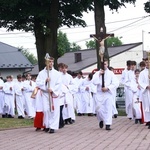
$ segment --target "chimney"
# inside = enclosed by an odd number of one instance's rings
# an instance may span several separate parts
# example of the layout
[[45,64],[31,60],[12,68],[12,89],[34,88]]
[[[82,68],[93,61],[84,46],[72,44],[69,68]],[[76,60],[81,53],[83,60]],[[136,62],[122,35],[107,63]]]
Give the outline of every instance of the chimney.
[[75,61],[75,63],[82,61],[82,57],[81,53],[74,53]]

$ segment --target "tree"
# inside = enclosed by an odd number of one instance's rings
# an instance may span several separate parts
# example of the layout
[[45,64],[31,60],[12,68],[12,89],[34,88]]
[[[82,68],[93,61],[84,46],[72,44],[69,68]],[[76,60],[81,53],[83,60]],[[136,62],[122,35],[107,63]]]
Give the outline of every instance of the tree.
[[110,37],[112,38],[108,38],[106,41],[107,43],[107,47],[115,46],[119,46],[123,44],[121,40],[117,37]]
[[64,33],[60,31],[59,30],[57,39],[58,43],[58,51],[59,57],[63,55],[65,53],[69,51],[70,51],[71,47],[69,46],[71,45],[67,37],[66,33]]
[[40,70],[45,66],[44,59],[46,53],[48,52],[51,56],[55,58],[55,65],[56,65],[59,55],[57,45],[57,32],[58,28],[64,25],[67,25],[68,27],[73,26],[80,25],[84,27],[87,24],[81,18],[83,17],[82,12],[90,10],[92,10],[93,7],[88,4],[91,3],[91,0],[67,0],[63,1],[57,0],[19,0],[15,1],[11,0],[0,0],[0,27],[4,27],[5,28],[9,31],[10,30],[12,31],[16,29],[18,30],[22,30],[27,32],[30,31],[35,35],[35,37],[39,67]]
[[[94,4],[94,10],[95,20],[95,24],[96,34],[100,34],[100,29],[103,28],[103,31],[105,35],[107,31],[106,32],[105,19],[105,15],[104,6],[107,6],[111,9],[109,10],[114,10],[119,11],[117,10],[123,6],[125,7],[125,3],[131,3],[133,4],[137,1],[135,0],[93,0]],[[99,45],[97,41],[96,43],[96,49],[97,55],[98,64],[97,66],[99,70],[100,67],[100,63],[101,61],[99,55]],[[108,54],[106,40],[105,42],[105,57],[109,58],[109,55]]]
[[145,4],[144,9],[147,13],[150,13],[150,1],[148,1],[144,4],[144,6]]
[[87,49],[91,49],[96,48],[96,42],[93,40],[89,40],[91,41],[86,41],[85,46],[86,44]]
[[19,49],[26,57],[31,63],[32,65],[33,63],[33,65],[38,63],[38,61],[36,57],[31,53],[30,53],[28,49],[23,49],[25,48],[21,47]]
[[76,51],[81,50],[81,47],[75,43],[73,43],[75,42],[71,43],[71,46],[70,51]]

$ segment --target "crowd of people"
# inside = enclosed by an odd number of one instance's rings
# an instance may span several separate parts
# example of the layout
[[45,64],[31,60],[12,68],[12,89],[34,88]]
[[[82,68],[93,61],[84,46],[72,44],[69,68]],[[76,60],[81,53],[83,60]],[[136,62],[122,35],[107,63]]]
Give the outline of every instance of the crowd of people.
[[99,123],[99,127],[103,128],[105,124],[105,130],[111,130],[112,121],[113,117],[117,119],[118,112],[116,106],[116,90],[119,86],[120,83],[124,85],[125,93],[125,98],[126,114],[129,119],[135,119],[135,123],[142,123],[146,122],[150,129],[150,100],[149,67],[148,59],[146,59],[140,63],[141,70],[136,69],[136,62],[131,60],[127,61],[127,67],[122,74],[121,80],[120,82],[114,73],[113,74],[112,68],[108,68],[108,61],[104,59],[104,70],[100,69],[100,70],[94,73],[90,73],[87,77],[83,77],[81,70],[75,74],[68,70],[68,66],[63,63],[58,64],[58,71],[53,66],[54,62],[54,58],[50,57],[46,62],[46,65],[44,69],[40,71],[36,78],[32,78],[31,74],[29,73],[26,74],[25,78],[19,74],[17,77],[17,82],[14,82],[12,76],[7,76],[7,81],[5,82],[0,78],[0,112],[3,118],[13,118],[15,115],[15,108],[16,108],[18,119],[24,119],[26,115],[31,119],[34,119],[34,126],[36,129],[36,131],[42,130],[46,132],[52,133],[68,124],[73,124],[76,119],[76,114],[79,116],[85,115],[92,116],[96,116]]
[[126,63],[127,67],[126,68],[122,73],[121,80],[120,82],[124,85],[125,95],[125,108],[128,119],[133,120],[134,118],[136,124],[140,123],[141,124],[146,123],[146,127],[147,125],[149,130],[150,128],[150,93],[149,95],[150,89],[150,66],[148,58],[146,58],[141,61],[139,65],[140,69],[137,69],[137,65],[135,61],[128,60]]

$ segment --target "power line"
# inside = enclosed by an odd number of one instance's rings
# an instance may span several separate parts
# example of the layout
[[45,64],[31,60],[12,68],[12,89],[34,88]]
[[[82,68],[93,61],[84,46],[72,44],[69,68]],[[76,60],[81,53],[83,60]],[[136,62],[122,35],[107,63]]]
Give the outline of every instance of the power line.
[[[148,16],[144,16],[135,18],[131,18],[129,19],[116,21],[105,23],[106,24],[116,23],[121,22],[132,20],[138,19],[141,18],[143,19],[150,16],[149,14]],[[75,29],[79,28],[83,28],[83,27],[76,27],[72,28],[63,28],[59,30],[62,30]],[[92,26],[96,26],[94,25],[88,25],[85,27],[84,28],[91,27]]]

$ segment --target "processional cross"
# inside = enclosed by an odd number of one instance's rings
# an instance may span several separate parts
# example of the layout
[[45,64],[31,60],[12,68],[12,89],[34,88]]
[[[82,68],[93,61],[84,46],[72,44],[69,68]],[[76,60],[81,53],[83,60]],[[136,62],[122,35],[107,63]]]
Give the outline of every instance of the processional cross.
[[[94,38],[99,44],[99,55],[101,59],[101,69],[104,70],[104,58],[105,48],[104,43],[106,39],[110,37],[114,37],[114,34],[107,34],[106,32],[106,35],[103,31],[103,28],[100,29],[100,34],[91,34],[90,37]],[[104,82],[104,74],[102,74],[102,87],[105,87]]]

